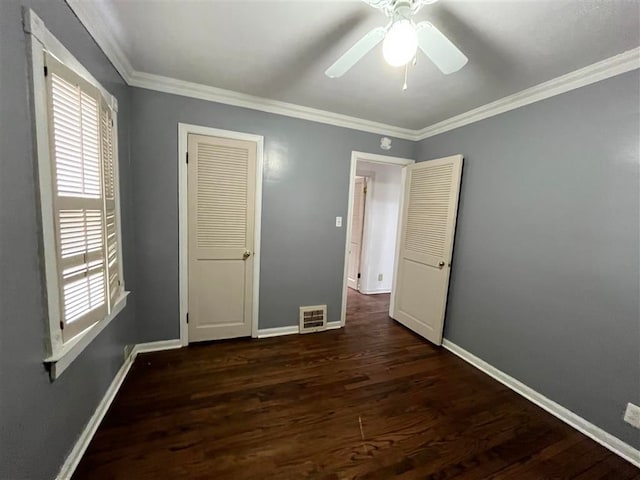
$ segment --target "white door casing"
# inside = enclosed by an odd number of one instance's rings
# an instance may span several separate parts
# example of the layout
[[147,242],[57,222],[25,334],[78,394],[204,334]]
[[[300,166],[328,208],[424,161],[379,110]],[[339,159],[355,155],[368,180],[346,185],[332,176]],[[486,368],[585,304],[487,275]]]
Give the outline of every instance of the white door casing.
[[406,176],[401,212],[393,297],[390,315],[399,322],[437,345],[441,345],[449,280],[463,159],[461,154],[449,157],[420,163],[406,167]]
[[354,185],[353,213],[351,220],[351,241],[349,247],[349,263],[348,286],[353,289],[359,290],[360,286],[359,277],[362,252],[362,244],[364,225],[364,214],[366,198],[366,179],[363,177],[356,177]]
[[[415,160],[404,158],[357,151],[352,151],[350,164],[348,200],[347,214],[346,218],[351,219],[353,215],[354,185],[356,176],[357,164],[359,160],[376,163],[404,166],[414,164]],[[348,220],[345,238],[344,264],[342,294],[342,301],[340,319],[341,326],[345,326],[346,322],[347,301],[348,293],[348,283],[349,251],[352,233],[351,230],[351,222]],[[404,189],[404,168],[401,183],[401,188]],[[393,294],[390,301],[393,302]]]
[[189,341],[200,341],[252,335],[255,220],[257,154],[258,144],[254,141],[223,137],[189,134],[188,139],[188,293],[188,329]]

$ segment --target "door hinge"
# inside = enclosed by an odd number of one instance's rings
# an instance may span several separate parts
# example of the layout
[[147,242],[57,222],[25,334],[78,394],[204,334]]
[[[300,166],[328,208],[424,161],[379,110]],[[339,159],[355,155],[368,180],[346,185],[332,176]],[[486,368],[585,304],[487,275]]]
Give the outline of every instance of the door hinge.
[[186,318],[186,323],[189,324],[189,314],[187,311]]
[[364,194],[366,195],[366,194],[368,190],[367,186],[365,186],[363,190]]
[[62,320],[59,322],[60,328],[60,330],[64,330],[64,322]]
[[44,69],[44,75],[45,77],[48,76],[48,68],[45,64]]
[[186,156],[186,162],[188,165],[188,160],[189,156],[187,151]]
[[361,277],[361,273],[358,273],[357,276],[358,279],[362,278]]

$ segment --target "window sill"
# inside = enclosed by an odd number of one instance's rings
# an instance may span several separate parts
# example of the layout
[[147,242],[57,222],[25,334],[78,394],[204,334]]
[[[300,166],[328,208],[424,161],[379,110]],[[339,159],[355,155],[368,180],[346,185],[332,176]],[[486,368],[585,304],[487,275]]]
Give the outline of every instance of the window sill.
[[63,345],[61,349],[54,354],[44,359],[44,363],[49,367],[50,375],[52,381],[59,377],[67,368],[80,354],[100,333],[124,308],[127,302],[127,297],[130,292],[124,292],[117,301],[112,312],[106,317],[80,333]]

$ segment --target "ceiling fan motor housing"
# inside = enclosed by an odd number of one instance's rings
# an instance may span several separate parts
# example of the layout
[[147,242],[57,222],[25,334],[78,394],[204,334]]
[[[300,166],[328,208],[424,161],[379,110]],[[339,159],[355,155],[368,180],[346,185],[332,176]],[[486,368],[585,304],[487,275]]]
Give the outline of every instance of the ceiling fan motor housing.
[[410,17],[416,13],[424,6],[430,4],[434,3],[438,0],[387,0],[386,6],[382,7],[378,6],[383,2],[379,2],[377,6],[384,9],[385,13],[395,21],[398,19],[410,19]]
[[421,3],[414,0],[394,0],[387,11],[387,15],[391,17],[394,23],[400,20],[409,20],[413,14],[413,9],[416,3]]
[[394,5],[392,17],[394,23],[400,20],[407,20],[411,21],[411,19],[413,12],[411,6],[411,0],[398,0],[396,4]]

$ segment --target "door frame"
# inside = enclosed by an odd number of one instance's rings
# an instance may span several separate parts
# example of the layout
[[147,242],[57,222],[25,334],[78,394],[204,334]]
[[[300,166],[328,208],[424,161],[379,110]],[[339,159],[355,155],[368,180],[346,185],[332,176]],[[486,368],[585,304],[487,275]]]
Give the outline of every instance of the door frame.
[[[369,209],[367,209],[368,198],[373,195],[375,179],[375,172],[371,171],[366,171],[361,175],[365,180],[365,185],[366,191],[364,200],[365,204],[363,216],[362,235],[360,248],[359,271],[363,271],[363,265],[366,267],[366,262],[363,264],[363,259],[367,259],[367,237],[366,232],[371,223],[368,219]],[[357,291],[361,293],[362,283],[363,282],[359,281]],[[362,278],[358,279],[362,281]],[[357,171],[357,164],[356,169]]]
[[[351,230],[351,220],[353,213],[353,197],[356,173],[356,169],[358,160],[382,164],[399,166],[404,167],[415,163],[415,160],[406,158],[383,155],[356,151],[352,151],[351,158],[349,180],[348,203],[345,241],[344,268],[343,277],[342,304],[340,322],[341,326],[345,327],[348,290],[348,265],[349,249],[352,234]],[[404,169],[401,181],[401,192],[404,192],[405,174],[404,176]]]
[[[367,194],[369,190],[369,186],[370,178],[372,178],[367,175],[362,175],[359,177],[363,178],[365,193],[363,201],[364,209],[363,207],[362,223],[362,227],[360,243],[360,253],[358,261],[358,270],[361,271],[362,269],[362,260],[363,256],[366,223],[366,214]],[[356,290],[360,292],[360,278],[357,278],[356,286]],[[352,223],[353,219],[346,219],[352,229]],[[354,185],[355,183],[355,177],[354,179]],[[350,239],[353,237],[351,235]],[[348,276],[347,281],[348,283]]]
[[264,160],[264,136],[214,128],[184,123],[178,123],[178,178],[179,234],[179,296],[180,300],[179,313],[180,342],[183,347],[189,344],[187,320],[188,306],[188,202],[187,164],[186,159],[188,145],[188,135],[193,134],[220,137],[255,142],[257,147],[254,230],[254,257],[252,319],[251,337],[257,338],[258,334],[259,312],[259,286],[260,274],[262,199],[263,166]]

